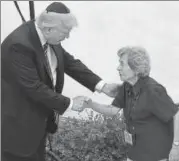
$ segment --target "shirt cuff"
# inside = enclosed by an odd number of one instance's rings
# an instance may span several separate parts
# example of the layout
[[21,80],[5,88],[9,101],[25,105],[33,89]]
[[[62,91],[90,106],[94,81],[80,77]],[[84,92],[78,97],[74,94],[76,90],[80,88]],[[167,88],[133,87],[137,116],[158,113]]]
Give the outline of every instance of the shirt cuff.
[[95,87],[95,90],[99,93],[103,92],[102,91],[103,86],[104,88],[105,82],[102,80],[99,82],[98,83]]
[[65,114],[70,111],[71,111],[73,104],[73,99],[70,98],[70,103],[68,107],[64,113]]

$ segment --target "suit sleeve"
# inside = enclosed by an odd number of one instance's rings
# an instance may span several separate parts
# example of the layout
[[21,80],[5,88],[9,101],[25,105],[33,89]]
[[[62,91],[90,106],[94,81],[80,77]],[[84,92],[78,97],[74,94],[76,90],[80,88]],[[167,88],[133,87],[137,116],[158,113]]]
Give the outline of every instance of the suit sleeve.
[[97,84],[101,79],[101,78],[91,71],[87,66],[83,64],[80,60],[76,59],[71,55],[63,49],[64,59],[65,73],[74,79],[81,84],[89,89],[94,92],[95,91],[95,87]]
[[21,45],[17,44],[19,45],[15,45],[11,48],[10,61],[8,64],[10,70],[10,74],[12,74],[14,79],[12,83],[14,83],[32,100],[42,104],[51,109],[53,109],[57,111],[61,114],[65,111],[70,103],[70,99],[69,98],[55,92],[40,80],[40,79],[37,72],[33,55],[32,56],[32,51],[30,51],[25,47]]

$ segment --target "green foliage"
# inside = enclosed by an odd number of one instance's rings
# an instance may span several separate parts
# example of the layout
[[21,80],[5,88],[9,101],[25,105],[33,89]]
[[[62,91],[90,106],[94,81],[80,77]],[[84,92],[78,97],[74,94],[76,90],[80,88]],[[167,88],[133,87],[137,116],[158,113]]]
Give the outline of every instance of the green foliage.
[[[51,136],[50,137],[52,148],[52,154],[57,160],[62,161],[120,161],[124,160],[126,148],[123,142],[123,134],[122,130],[123,128],[123,124],[118,117],[109,118],[111,117],[105,117],[99,114],[94,117],[92,112],[87,120],[81,120],[74,118],[61,118],[58,132]],[[47,143],[47,148],[50,149],[49,143]],[[48,155],[47,160],[50,161],[50,157]]]

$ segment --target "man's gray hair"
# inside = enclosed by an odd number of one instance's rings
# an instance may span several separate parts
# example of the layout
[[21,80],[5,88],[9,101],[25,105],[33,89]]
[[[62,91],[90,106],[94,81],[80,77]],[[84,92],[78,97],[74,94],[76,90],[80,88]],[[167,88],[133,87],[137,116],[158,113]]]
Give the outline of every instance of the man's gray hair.
[[51,12],[43,11],[36,19],[36,21],[39,27],[43,28],[44,27],[53,27],[60,24],[63,25],[64,25],[69,28],[72,28],[77,26],[78,25],[76,17],[71,13],[65,13],[67,14],[59,13]]
[[138,77],[144,77],[149,75],[150,73],[151,66],[150,63],[150,59],[148,54],[146,50],[142,47],[127,47],[129,46],[121,48],[118,52],[118,56],[120,57],[125,54],[129,55],[128,56],[128,63],[130,67],[133,71],[137,73]]

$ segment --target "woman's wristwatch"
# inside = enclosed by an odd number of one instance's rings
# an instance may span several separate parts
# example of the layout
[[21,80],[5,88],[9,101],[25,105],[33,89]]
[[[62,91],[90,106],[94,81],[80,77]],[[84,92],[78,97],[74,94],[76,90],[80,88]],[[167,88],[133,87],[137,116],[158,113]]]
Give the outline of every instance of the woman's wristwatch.
[[175,146],[179,146],[179,141],[174,141],[173,144]]

